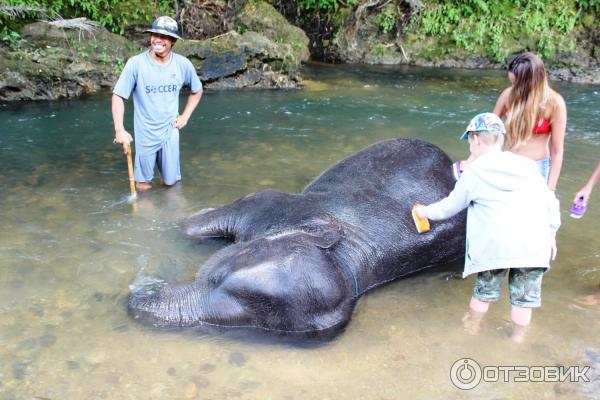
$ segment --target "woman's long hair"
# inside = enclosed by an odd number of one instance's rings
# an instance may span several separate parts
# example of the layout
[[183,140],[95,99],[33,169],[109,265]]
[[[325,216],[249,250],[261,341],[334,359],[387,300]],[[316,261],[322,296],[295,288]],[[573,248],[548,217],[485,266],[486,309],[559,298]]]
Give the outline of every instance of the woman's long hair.
[[526,52],[511,60],[508,69],[515,77],[506,108],[506,120],[505,124],[507,129],[505,145],[506,149],[516,148],[526,142],[531,136],[538,119],[543,117],[550,90],[543,61],[532,52]]

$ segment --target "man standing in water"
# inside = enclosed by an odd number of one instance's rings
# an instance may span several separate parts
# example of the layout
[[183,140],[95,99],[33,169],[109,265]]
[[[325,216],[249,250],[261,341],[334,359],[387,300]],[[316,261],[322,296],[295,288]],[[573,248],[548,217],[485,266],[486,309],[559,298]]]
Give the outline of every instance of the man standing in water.
[[[128,99],[132,92],[134,101],[134,131],[136,138],[136,145],[134,173],[137,191],[143,192],[151,188],[151,182],[154,176],[154,168],[157,164],[164,185],[171,186],[181,179],[179,155],[179,129],[185,127],[192,113],[200,101],[202,94],[202,85],[192,64],[188,59],[171,51],[176,41],[180,38],[176,21],[168,16],[160,16],[152,24],[151,29],[144,31],[151,33],[149,50],[129,59],[113,90],[112,103],[112,114],[115,130],[115,142],[121,144],[125,155],[130,151],[131,134],[125,130],[123,123],[125,108],[124,99]],[[179,115],[179,91],[184,86],[189,86],[191,93],[188,98],[183,112]]]

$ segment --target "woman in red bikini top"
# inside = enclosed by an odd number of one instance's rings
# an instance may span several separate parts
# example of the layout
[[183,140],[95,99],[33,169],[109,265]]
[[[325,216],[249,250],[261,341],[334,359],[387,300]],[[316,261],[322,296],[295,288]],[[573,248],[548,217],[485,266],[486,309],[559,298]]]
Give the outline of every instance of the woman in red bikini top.
[[551,190],[555,190],[563,162],[564,141],[567,117],[566,106],[561,95],[549,87],[543,62],[539,57],[529,52],[524,52],[510,62],[508,75],[512,85],[505,89],[498,99],[494,109],[494,113],[504,118],[507,132],[504,145],[506,149],[537,161],[550,160],[550,166],[548,176],[548,185]]

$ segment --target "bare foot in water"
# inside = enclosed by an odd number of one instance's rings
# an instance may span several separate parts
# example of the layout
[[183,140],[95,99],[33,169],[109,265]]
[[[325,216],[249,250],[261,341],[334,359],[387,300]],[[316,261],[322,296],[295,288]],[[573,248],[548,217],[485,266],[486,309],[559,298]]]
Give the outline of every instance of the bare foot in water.
[[526,335],[528,326],[525,326],[517,324],[513,322],[512,327],[512,331],[511,340],[516,343],[523,343],[525,340]]
[[469,309],[469,311],[463,316],[462,321],[463,327],[466,333],[474,336],[478,335],[481,329],[481,323],[486,312],[480,312],[472,310],[474,309]]
[[146,182],[137,182],[136,185],[136,190],[141,193],[143,193],[151,189],[152,187],[152,185],[150,183]]
[[572,305],[576,308],[580,308],[580,306],[588,307],[593,306],[598,306],[600,303],[600,292],[597,292],[592,294],[574,299],[574,303],[576,303]]

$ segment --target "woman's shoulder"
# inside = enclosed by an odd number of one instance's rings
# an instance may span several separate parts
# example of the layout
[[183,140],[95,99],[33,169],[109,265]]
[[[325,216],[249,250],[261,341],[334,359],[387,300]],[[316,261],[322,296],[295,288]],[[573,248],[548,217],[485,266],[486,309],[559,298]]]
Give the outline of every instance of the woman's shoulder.
[[550,89],[550,100],[556,104],[560,103],[564,104],[565,102],[563,96],[555,90],[551,88]]
[[498,98],[493,112],[497,115],[501,117],[503,117],[506,111],[508,103],[508,99],[509,99],[512,88],[513,87],[509,86],[502,91]]
[[562,95],[553,89],[550,89],[549,95],[548,98],[548,104],[551,108],[551,112],[554,112],[562,109],[566,109],[566,104]]
[[512,86],[509,86],[502,90],[502,91],[499,97],[500,98],[508,98],[512,91]]

